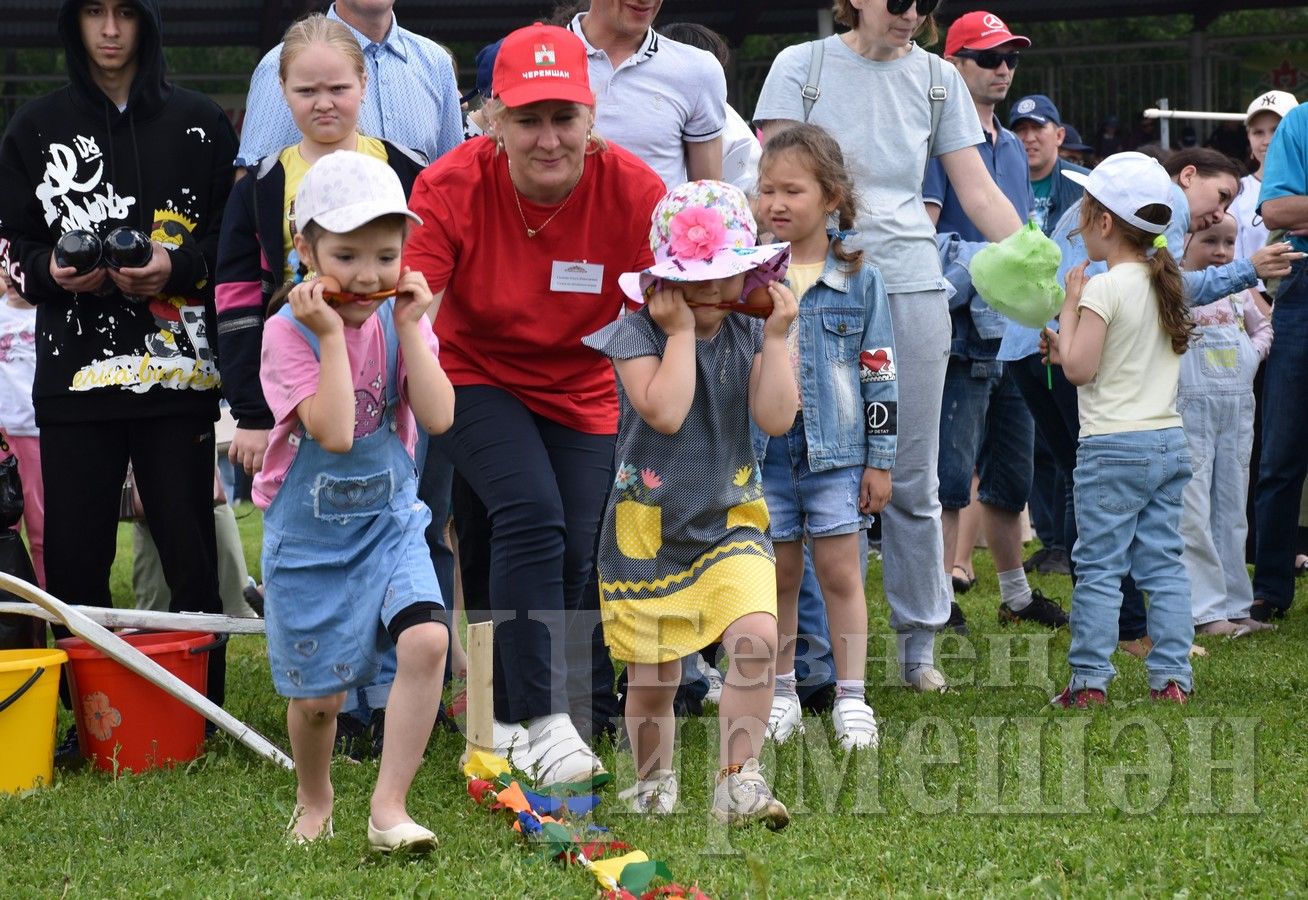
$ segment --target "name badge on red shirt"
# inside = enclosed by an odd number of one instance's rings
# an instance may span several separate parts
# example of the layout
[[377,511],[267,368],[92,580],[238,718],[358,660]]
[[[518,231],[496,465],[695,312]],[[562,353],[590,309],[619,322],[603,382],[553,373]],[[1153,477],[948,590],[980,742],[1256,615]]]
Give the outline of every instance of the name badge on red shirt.
[[602,293],[603,272],[604,266],[600,264],[591,264],[586,262],[564,261],[555,260],[552,265],[550,291],[598,294]]

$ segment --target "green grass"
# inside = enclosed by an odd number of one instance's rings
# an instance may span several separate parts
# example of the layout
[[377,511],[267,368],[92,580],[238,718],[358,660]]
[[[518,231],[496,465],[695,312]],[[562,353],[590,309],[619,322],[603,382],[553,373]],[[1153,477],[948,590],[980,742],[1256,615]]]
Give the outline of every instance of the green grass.
[[[893,654],[876,563],[870,575],[873,640],[869,668],[870,697],[882,725],[882,749],[846,759],[831,743],[828,723],[810,723],[808,735],[764,755],[770,780],[795,817],[781,835],[757,829],[727,834],[706,819],[717,736],[713,718],[684,722],[678,762],[682,784],[681,814],[653,821],[623,814],[611,786],[596,819],[714,897],[785,897],[878,895],[1113,896],[1308,893],[1308,749],[1304,728],[1308,682],[1306,591],[1300,588],[1295,615],[1276,632],[1236,641],[1207,640],[1210,656],[1196,660],[1196,697],[1184,708],[1149,705],[1142,663],[1120,656],[1109,708],[1088,713],[1050,710],[1046,700],[1066,682],[1066,632],[1051,637],[1035,628],[1001,629],[995,621],[998,588],[987,556],[977,554],[979,585],[962,599],[973,628],[970,640],[941,639],[942,667],[959,687],[945,696],[919,696],[893,685]],[[283,840],[295,779],[220,736],[207,754],[186,768],[116,778],[89,770],[59,774],[54,787],[0,799],[0,897],[293,896],[588,897],[595,883],[583,870],[533,863],[502,819],[472,805],[454,765],[463,745],[457,736],[437,735],[411,795],[412,812],[440,833],[441,848],[427,860],[384,860],[368,855],[363,834],[376,763],[334,765],[336,838],[308,848],[290,848]],[[261,639],[245,637],[231,641],[228,694],[230,710],[285,748],[284,704],[271,690]],[[631,759],[610,749],[603,754],[621,786],[631,781]],[[257,560],[259,521],[255,514],[240,522],[251,560]],[[1036,581],[1047,594],[1068,600],[1069,581],[1044,575]],[[128,596],[123,559],[114,580],[116,597]],[[1204,758],[1235,763],[1211,770]]]

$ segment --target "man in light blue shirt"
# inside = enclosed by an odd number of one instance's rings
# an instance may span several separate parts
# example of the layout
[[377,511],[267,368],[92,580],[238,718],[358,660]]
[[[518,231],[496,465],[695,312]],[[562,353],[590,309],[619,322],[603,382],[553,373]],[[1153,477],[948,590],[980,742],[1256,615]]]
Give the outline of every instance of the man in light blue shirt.
[[[326,15],[348,26],[364,51],[367,81],[358,123],[361,133],[421,152],[430,161],[455,147],[463,138],[460,104],[452,62],[447,52],[434,42],[399,27],[393,12],[393,3],[385,0],[337,0]],[[279,75],[280,43],[262,57],[251,78],[236,165],[245,168],[301,139],[282,93]]]
[[[1278,287],[1272,320],[1276,335],[1265,366],[1263,392],[1260,399],[1263,415],[1262,444],[1255,501],[1256,540],[1253,618],[1264,622],[1285,616],[1295,593],[1294,556],[1300,498],[1308,468],[1308,419],[1303,409],[1308,373],[1308,260],[1299,260]],[[1287,229],[1293,249],[1308,252],[1308,103],[1289,110],[1277,128],[1267,153],[1258,211],[1268,229]]]

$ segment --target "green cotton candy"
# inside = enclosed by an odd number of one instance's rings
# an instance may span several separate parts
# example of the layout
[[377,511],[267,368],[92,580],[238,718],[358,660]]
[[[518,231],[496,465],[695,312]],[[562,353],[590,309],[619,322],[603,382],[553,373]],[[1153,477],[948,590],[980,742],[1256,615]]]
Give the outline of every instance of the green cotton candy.
[[1062,251],[1055,242],[1043,234],[1035,222],[1031,222],[999,243],[990,245],[977,252],[971,261],[970,270],[973,286],[984,301],[1003,316],[1030,328],[1042,328],[1058,314],[1064,301],[1064,288],[1056,281]]

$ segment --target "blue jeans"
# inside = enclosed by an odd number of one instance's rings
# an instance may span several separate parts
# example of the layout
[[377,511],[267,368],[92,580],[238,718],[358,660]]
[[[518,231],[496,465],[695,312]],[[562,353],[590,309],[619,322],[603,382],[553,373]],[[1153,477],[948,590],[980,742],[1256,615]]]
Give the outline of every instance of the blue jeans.
[[984,503],[1011,512],[1019,512],[1025,507],[1031,488],[1034,427],[1031,414],[1011,375],[1004,371],[1004,364],[993,361],[974,361],[951,358],[946,373],[940,422],[940,448],[938,464],[940,502],[944,508],[954,510],[967,506],[970,501],[972,472],[977,471],[979,478],[978,498]]
[[1122,579],[1129,573],[1148,596],[1147,625],[1153,645],[1145,661],[1151,689],[1161,689],[1174,680],[1188,693],[1193,687],[1189,653],[1194,634],[1188,577],[1181,558],[1184,544],[1179,531],[1183,491],[1191,476],[1191,458],[1183,428],[1168,429],[1081,437],[1074,478],[1079,537],[1073,552],[1078,577],[1073,596],[1069,658],[1072,690],[1091,688],[1106,690],[1116,671],[1109,660],[1117,642],[1118,618],[1122,600]]
[[1308,383],[1308,259],[1295,263],[1292,273],[1282,282],[1273,309],[1273,326],[1276,336],[1265,365],[1261,406],[1263,414],[1262,443],[1255,500],[1256,538],[1254,597],[1280,610],[1288,609],[1293,599],[1295,583],[1293,567],[1300,500],[1308,465],[1308,419],[1303,409],[1304,385]]
[[[1079,425],[1077,389],[1067,381],[1060,366],[1054,366],[1047,370],[1036,354],[1007,364],[1033,416],[1035,426],[1047,443],[1059,468],[1065,488],[1064,548],[1075,547],[1077,539],[1077,522],[1073,493],[1073,472],[1076,467]],[[1119,621],[1119,640],[1136,640],[1146,635],[1146,620],[1142,594],[1128,574],[1121,585],[1123,597]],[[1074,582],[1077,576],[1075,556],[1071,568]]]
[[1064,539],[1066,505],[1065,500],[1065,483],[1061,472],[1041,432],[1037,428],[1034,443],[1032,488],[1028,503],[1033,529],[1044,547],[1065,550]]
[[[824,598],[821,592],[813,563],[810,545],[804,542],[804,573],[799,593],[795,661],[798,694],[802,701],[826,685],[834,684],[835,674],[829,625]],[[863,556],[866,573],[866,551]]]

